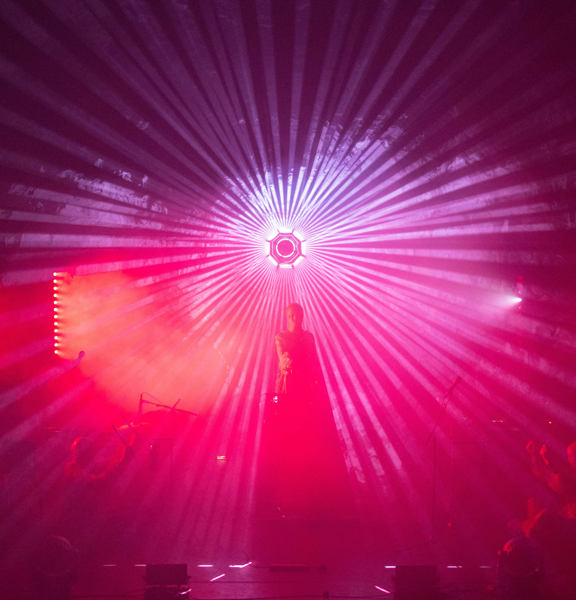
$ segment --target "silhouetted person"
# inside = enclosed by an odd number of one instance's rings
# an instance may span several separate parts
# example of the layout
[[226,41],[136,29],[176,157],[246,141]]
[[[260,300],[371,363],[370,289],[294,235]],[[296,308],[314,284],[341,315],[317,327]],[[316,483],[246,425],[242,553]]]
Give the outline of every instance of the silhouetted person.
[[499,596],[511,600],[543,600],[547,597],[544,585],[545,572],[544,557],[540,544],[526,534],[520,521],[513,520],[509,524],[512,536],[504,545],[498,553],[497,588]]
[[547,447],[543,445],[539,448],[531,441],[526,447],[532,459],[532,469],[535,475],[547,485],[556,495],[559,504],[552,509],[534,505],[527,524],[529,536],[541,545],[547,562],[548,583],[562,600],[576,600],[576,442],[567,447],[567,463],[555,463],[551,458]]
[[286,310],[287,328],[275,335],[275,345],[278,361],[278,369],[273,400],[267,407],[265,438],[263,446],[267,475],[268,502],[276,516],[289,517],[310,517],[319,518],[349,511],[351,506],[345,467],[313,335],[303,327],[304,311],[300,304],[290,304]]
[[304,310],[299,304],[293,303],[286,308],[287,329],[276,334],[275,339],[275,344],[278,357],[278,372],[275,389],[278,399],[287,402],[303,404],[312,402],[319,391],[322,380],[322,374],[317,354],[314,337],[310,332],[303,329]]
[[527,450],[531,457],[533,473],[553,491],[557,498],[559,505],[559,511],[562,516],[571,519],[576,519],[576,441],[569,445],[566,451],[567,463],[557,463],[551,458],[550,453],[546,445],[542,445],[538,449],[533,441],[528,443]]

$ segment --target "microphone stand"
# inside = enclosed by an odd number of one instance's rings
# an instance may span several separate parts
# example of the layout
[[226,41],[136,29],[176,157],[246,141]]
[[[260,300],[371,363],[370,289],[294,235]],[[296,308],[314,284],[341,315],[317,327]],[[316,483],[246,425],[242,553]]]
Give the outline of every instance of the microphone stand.
[[[438,462],[438,446],[436,432],[441,420],[446,414],[448,405],[453,391],[457,385],[462,380],[461,376],[457,376],[449,387],[440,398],[440,402],[443,403],[441,411],[430,432],[424,447],[427,447],[432,439],[434,439],[433,450],[433,470],[432,493],[432,513],[433,541],[435,540],[438,528],[438,500],[437,496],[439,463]],[[451,461],[453,461],[453,441],[451,438],[451,446],[450,450],[451,456]]]

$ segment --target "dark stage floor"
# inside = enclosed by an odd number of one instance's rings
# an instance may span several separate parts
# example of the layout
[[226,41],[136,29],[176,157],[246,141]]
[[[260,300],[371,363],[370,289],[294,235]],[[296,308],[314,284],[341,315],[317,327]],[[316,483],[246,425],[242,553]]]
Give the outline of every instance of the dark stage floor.
[[[276,518],[251,521],[251,541],[245,549],[223,549],[204,554],[201,548],[192,548],[186,553],[177,555],[164,546],[143,545],[142,553],[133,547],[129,554],[111,551],[108,558],[100,551],[96,557],[85,549],[79,549],[78,569],[72,588],[73,598],[107,598],[111,600],[146,597],[164,600],[163,592],[156,591],[159,596],[146,596],[146,564],[187,564],[189,598],[205,599],[324,598],[409,598],[399,589],[407,584],[396,581],[397,566],[402,577],[407,577],[408,585],[417,585],[409,600],[427,600],[433,597],[451,599],[476,599],[495,598],[496,556],[490,556],[483,549],[484,557],[474,556],[476,548],[459,546],[454,541],[430,539],[417,545],[392,543],[385,524],[354,519],[333,521]],[[4,572],[5,589],[1,600],[26,600],[30,599],[30,567],[21,563]],[[429,584],[430,568],[435,569],[437,584]],[[438,596],[431,595],[434,588]]]
[[[396,597],[395,569],[385,565],[352,564],[330,565],[303,563],[287,564],[247,563],[229,564],[225,563],[207,563],[208,566],[188,565],[190,598],[208,599],[321,598],[392,598]],[[76,597],[105,597],[117,600],[128,597],[141,597],[145,596],[144,583],[145,567],[132,565],[118,566],[95,565],[83,571],[82,580],[77,583],[74,589]],[[437,598],[461,598],[480,599],[496,597],[490,586],[490,580],[493,575],[491,568],[453,566],[438,566]],[[413,600],[431,599],[433,588],[424,581]],[[414,566],[413,577],[417,577],[423,565]]]

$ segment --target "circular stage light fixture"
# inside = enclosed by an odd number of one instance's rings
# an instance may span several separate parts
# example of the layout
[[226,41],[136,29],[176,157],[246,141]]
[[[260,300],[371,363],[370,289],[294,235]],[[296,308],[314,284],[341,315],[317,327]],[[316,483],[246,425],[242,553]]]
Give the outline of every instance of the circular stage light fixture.
[[288,233],[278,232],[276,236],[268,241],[269,247],[269,258],[279,267],[294,267],[303,257],[303,241],[298,234],[293,231]]

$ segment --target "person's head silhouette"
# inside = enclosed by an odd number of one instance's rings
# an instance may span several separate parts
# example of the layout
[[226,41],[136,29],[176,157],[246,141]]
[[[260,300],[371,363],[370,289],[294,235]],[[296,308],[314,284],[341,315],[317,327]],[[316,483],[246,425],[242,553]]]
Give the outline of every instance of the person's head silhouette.
[[304,311],[301,305],[296,303],[292,303],[287,307],[286,312],[286,316],[288,324],[288,331],[294,331],[302,329],[302,325],[304,316]]

